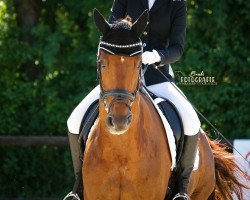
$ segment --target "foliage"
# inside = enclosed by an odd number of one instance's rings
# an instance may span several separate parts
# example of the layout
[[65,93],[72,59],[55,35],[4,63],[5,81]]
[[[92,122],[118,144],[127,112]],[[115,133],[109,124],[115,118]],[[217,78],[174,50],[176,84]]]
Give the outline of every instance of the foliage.
[[[72,110],[96,83],[96,50],[99,34],[94,27],[91,14],[92,9],[97,6],[101,10],[106,11],[105,16],[107,17],[112,2],[94,0],[87,2],[78,0],[74,1],[67,0],[61,1],[43,1],[39,21],[30,31],[17,25],[16,5],[11,1],[0,1],[0,66],[1,70],[0,77],[0,102],[2,106],[0,112],[0,135],[61,135],[66,136],[67,132],[66,121]],[[1,171],[0,180],[0,196],[24,196],[50,196],[61,197],[71,190],[74,180],[71,159],[68,148],[45,147],[38,148],[0,148]],[[30,80],[29,73],[22,65],[28,62],[33,62],[35,70],[30,73],[38,73],[37,78]],[[23,39],[23,35],[31,37],[33,41]]]
[[[227,137],[231,139],[238,138],[249,138],[250,134],[250,125],[249,115],[250,111],[249,94],[250,89],[249,74],[250,73],[249,64],[250,59],[249,54],[249,43],[248,39],[249,31],[248,27],[250,14],[246,12],[250,5],[245,1],[237,0],[233,0],[225,2],[211,1],[198,1],[189,1],[188,14],[188,25],[186,45],[186,51],[181,61],[176,64],[176,68],[186,72],[195,71],[199,72],[203,71],[206,76],[214,76],[218,84],[215,86],[187,86],[182,88],[191,100],[214,125]],[[204,124],[209,131],[211,129]]]
[[[66,135],[66,121],[72,110],[79,102],[96,84],[96,51],[99,34],[92,20],[92,8],[97,7],[108,17],[112,1],[96,0],[86,1],[74,0],[37,1],[37,6],[40,10],[38,20],[32,27],[20,25],[18,11],[19,0],[0,0],[0,102],[2,106],[0,110],[0,135]],[[249,101],[250,85],[249,78],[249,43],[247,39],[249,35],[248,27],[250,18],[248,1],[236,0],[221,1],[193,0],[188,2],[188,25],[185,52],[181,60],[173,65],[174,70],[179,70],[187,74],[193,71],[204,72],[206,76],[216,76],[217,86],[180,86],[187,96],[202,112],[206,117],[212,121],[225,136],[231,139],[250,137],[249,119],[250,108]],[[26,197],[33,196],[63,196],[71,189],[73,178],[70,156],[68,148],[50,147],[34,148],[4,148],[0,147],[0,186],[0,196]],[[32,5],[32,0],[22,0],[23,4]],[[208,128],[204,123],[204,127]]]

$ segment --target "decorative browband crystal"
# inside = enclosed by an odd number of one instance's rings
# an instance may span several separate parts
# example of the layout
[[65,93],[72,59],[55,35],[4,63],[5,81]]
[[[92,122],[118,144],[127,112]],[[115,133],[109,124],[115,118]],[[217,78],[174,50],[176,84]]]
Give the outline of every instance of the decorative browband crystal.
[[129,48],[138,46],[142,46],[142,42],[134,43],[135,44],[123,45],[118,45],[109,43],[102,41],[100,41],[100,45],[103,45],[111,47],[120,48]]

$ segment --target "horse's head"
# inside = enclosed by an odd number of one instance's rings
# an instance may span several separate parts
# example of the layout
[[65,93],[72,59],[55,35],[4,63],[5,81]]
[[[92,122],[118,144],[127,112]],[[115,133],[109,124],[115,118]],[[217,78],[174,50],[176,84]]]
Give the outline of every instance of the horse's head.
[[148,12],[144,11],[142,15],[133,23],[127,19],[120,20],[110,25],[99,12],[95,8],[94,13],[94,20],[98,28],[102,34],[99,45],[98,54],[98,72],[100,83],[101,92],[100,97],[107,113],[106,123],[111,134],[121,134],[127,131],[132,120],[132,113],[131,111],[133,102],[135,101],[137,92],[139,87],[139,81],[141,65],[142,44],[140,38],[140,37],[146,26],[148,19]]

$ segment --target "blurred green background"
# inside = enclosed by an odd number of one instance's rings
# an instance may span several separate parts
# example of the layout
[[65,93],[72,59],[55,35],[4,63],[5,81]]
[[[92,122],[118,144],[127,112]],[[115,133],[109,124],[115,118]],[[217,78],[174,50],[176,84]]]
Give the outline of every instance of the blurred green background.
[[[95,6],[108,18],[112,0],[12,0],[0,0],[0,135],[30,135],[66,136],[67,130],[66,121],[72,110],[97,83],[96,78],[96,54],[99,34],[92,21],[92,11]],[[250,1],[238,0],[217,1],[205,0],[188,0],[188,26],[186,40],[185,52],[180,61],[172,65],[175,71],[179,71],[188,74],[192,71],[204,72],[206,76],[214,76],[218,84],[214,86],[190,86],[180,85],[181,88],[198,109],[229,139],[250,137],[250,94],[249,42],[250,28]],[[72,170],[70,153],[68,147],[0,147],[0,197],[61,197],[70,191],[74,180]],[[209,132],[213,132],[204,123],[203,127]]]

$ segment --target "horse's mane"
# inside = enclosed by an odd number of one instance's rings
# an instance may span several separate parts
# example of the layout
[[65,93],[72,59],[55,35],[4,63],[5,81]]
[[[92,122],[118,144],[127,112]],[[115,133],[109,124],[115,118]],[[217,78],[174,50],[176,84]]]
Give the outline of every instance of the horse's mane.
[[128,16],[127,15],[124,19],[120,19],[113,22],[113,24],[111,24],[111,28],[114,29],[122,29],[131,30],[132,24],[132,18]]

